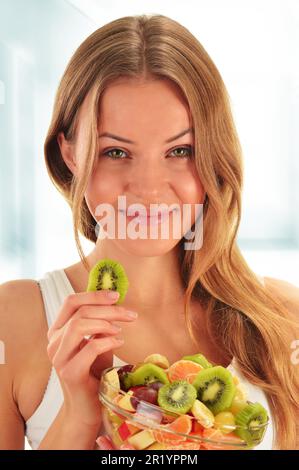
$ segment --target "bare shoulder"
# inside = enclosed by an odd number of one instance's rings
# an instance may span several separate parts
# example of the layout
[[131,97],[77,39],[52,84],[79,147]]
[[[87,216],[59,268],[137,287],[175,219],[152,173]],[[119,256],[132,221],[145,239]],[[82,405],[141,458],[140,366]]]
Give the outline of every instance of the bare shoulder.
[[47,323],[44,311],[44,306],[42,296],[37,281],[29,279],[23,279],[19,280],[13,280],[0,284],[0,340],[4,346],[6,367],[6,374],[10,374],[14,383],[12,389],[16,394],[17,385],[19,380],[26,371],[26,366],[39,357],[40,353],[46,346],[45,342],[47,331]]
[[19,353],[21,347],[23,355],[32,348],[32,341],[36,335],[40,335],[40,329],[45,326],[45,319],[42,313],[44,308],[41,294],[37,281],[29,279],[23,279],[19,280],[13,280],[0,284],[0,328],[1,340],[5,342],[7,348],[6,352],[12,362]]
[[26,304],[34,302],[39,299],[40,295],[39,291],[39,287],[37,281],[30,279],[20,279],[16,280],[11,280],[0,284],[0,300],[2,308],[5,307],[9,307],[13,306],[19,302],[25,302]]
[[22,413],[19,407],[19,392],[23,374],[27,371],[32,360],[41,350],[41,342],[45,336],[42,332],[46,332],[45,316],[43,314],[43,303],[37,282],[31,279],[8,281],[0,285],[0,339],[1,345],[0,378],[0,422],[4,425],[0,434],[0,449],[24,449],[24,421]]
[[292,313],[299,319],[299,287],[285,280],[274,278],[268,277],[264,278],[266,288],[271,295],[278,298],[290,311]]

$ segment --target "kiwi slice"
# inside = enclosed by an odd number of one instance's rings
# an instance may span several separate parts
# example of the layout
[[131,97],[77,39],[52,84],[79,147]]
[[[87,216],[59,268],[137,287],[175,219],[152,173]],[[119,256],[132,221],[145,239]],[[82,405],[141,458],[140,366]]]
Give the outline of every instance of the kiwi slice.
[[196,354],[194,355],[185,356],[184,355],[183,360],[189,360],[197,363],[203,367],[206,368],[214,367],[213,366],[206,358],[203,354]]
[[118,262],[111,259],[103,259],[94,265],[89,274],[88,284],[87,291],[107,290],[111,290],[119,292],[119,298],[116,304],[120,304],[124,301],[128,288],[129,284],[127,276],[125,271],[122,265]]
[[192,384],[197,389],[197,398],[207,406],[215,415],[222,411],[227,410],[231,406],[235,393],[236,386],[235,386],[232,375],[229,370],[221,366],[216,366],[200,371]]
[[158,402],[159,406],[165,410],[176,413],[183,414],[187,413],[192,407],[196,399],[197,395],[196,389],[190,384],[186,381],[180,380],[162,386],[159,390],[158,395]]
[[141,385],[146,385],[158,381],[164,384],[170,383],[168,377],[165,371],[160,367],[154,364],[148,363],[142,365],[135,370],[130,375],[132,386]]
[[267,410],[259,403],[248,403],[235,417],[235,422],[237,426],[234,432],[242,439],[246,442],[249,447],[250,447],[259,443],[263,437],[268,419]]

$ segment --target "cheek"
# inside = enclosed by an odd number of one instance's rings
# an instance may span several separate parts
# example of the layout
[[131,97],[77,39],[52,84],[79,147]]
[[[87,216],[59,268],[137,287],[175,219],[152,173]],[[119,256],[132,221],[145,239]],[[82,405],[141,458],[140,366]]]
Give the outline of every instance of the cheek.
[[202,184],[197,174],[194,170],[189,172],[183,173],[180,176],[179,181],[176,181],[176,191],[182,203],[189,204],[193,204],[197,203],[198,204],[203,203],[204,197],[204,189]]
[[110,204],[114,206],[118,195],[122,194],[122,185],[121,178],[117,178],[115,174],[112,175],[111,172],[107,172],[103,170],[98,169],[93,172],[86,189],[85,196],[86,201],[89,208],[94,215],[96,207],[100,204]]
[[205,196],[205,191],[196,171],[190,171],[180,175],[179,182],[177,182],[176,189],[177,194],[182,204],[183,205],[187,205],[182,207],[182,211],[181,226],[183,227],[183,231],[182,235],[188,231],[195,222],[201,212],[201,208],[195,205],[198,204],[203,204]]

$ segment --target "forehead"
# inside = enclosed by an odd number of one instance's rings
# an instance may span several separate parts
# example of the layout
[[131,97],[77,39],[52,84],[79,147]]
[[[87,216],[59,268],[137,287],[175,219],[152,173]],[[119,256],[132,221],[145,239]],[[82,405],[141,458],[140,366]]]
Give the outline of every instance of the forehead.
[[121,133],[128,132],[132,137],[137,131],[145,130],[156,133],[166,132],[166,138],[179,132],[189,127],[192,122],[188,104],[178,86],[170,80],[154,80],[143,82],[132,79],[121,79],[110,85],[102,94],[99,105],[99,129],[106,132]]

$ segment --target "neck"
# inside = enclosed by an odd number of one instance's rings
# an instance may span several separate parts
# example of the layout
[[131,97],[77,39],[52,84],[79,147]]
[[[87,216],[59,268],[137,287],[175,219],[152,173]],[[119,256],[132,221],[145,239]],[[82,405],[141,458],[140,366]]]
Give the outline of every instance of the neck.
[[178,259],[178,251],[175,249],[161,256],[143,257],[127,253],[118,248],[117,244],[113,244],[108,240],[102,240],[100,244],[96,246],[92,253],[88,257],[88,262],[92,266],[101,259],[106,258],[114,259],[121,263],[125,270],[129,280],[129,288],[123,305],[131,308],[151,308],[164,307],[175,304],[183,299],[184,291],[180,271]]

